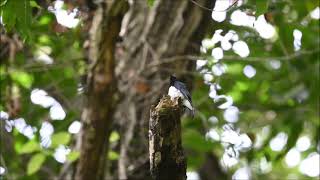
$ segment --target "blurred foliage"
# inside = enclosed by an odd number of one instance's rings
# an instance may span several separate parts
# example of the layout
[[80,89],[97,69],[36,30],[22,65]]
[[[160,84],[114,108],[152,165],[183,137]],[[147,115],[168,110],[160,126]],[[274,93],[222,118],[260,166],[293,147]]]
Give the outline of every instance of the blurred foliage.
[[35,6],[33,7],[38,7],[35,1],[25,0],[18,1],[10,0],[1,0],[0,5],[1,7],[0,12],[2,19],[4,25],[5,23],[5,27],[7,31],[11,31],[14,29],[18,31],[23,39],[29,38],[31,29],[32,19],[31,4]]
[[39,170],[44,162],[46,158],[46,157],[43,153],[39,153],[33,156],[32,157],[28,163],[27,168],[27,175],[31,175]]
[[[228,169],[228,174],[232,175],[239,167],[250,166],[254,179],[275,179],[292,174],[299,179],[309,178],[300,173],[298,167],[288,168],[284,162],[284,157],[291,148],[295,146],[298,138],[303,135],[311,137],[311,148],[301,153],[302,159],[312,152],[320,151],[316,149],[319,142],[319,91],[319,20],[311,20],[309,13],[319,5],[317,1],[283,0],[276,1],[266,0],[247,0],[242,6],[231,8],[227,15],[227,20],[216,25],[213,29],[219,28],[223,30],[222,35],[233,29],[238,35],[240,40],[246,42],[250,50],[249,57],[241,58],[231,50],[224,51],[224,59],[220,60],[226,67],[226,73],[220,76],[215,76],[211,82],[219,84],[222,88],[217,90],[217,94],[231,96],[236,107],[240,110],[239,121],[233,124],[243,133],[247,133],[254,145],[260,140],[260,146],[255,146],[246,152],[240,153],[240,163]],[[54,14],[41,7],[34,0],[1,0],[0,7],[0,13],[6,34],[0,34],[9,38],[17,34],[24,43],[24,50],[9,49],[14,56],[1,57],[0,78],[1,89],[0,111],[9,113],[11,120],[0,120],[2,130],[13,127],[13,120],[21,117],[25,119],[27,125],[34,127],[34,137],[29,139],[15,128],[1,138],[1,165],[7,169],[4,175],[10,179],[40,179],[47,178],[47,174],[58,174],[62,167],[61,163],[57,162],[54,155],[58,147],[72,147],[75,142],[75,136],[67,131],[73,121],[80,119],[81,105],[81,78],[87,70],[83,55],[83,38],[81,22],[76,28],[71,29],[64,27],[57,22]],[[221,142],[206,138],[205,134],[208,130],[213,128],[219,133],[223,132],[223,126],[226,122],[223,116],[224,111],[218,108],[219,104],[208,97],[210,90],[209,86],[204,83],[203,77],[200,73],[196,77],[194,83],[193,100],[198,112],[195,119],[184,119],[183,124],[183,143],[188,156],[188,169],[197,170],[206,159],[206,152],[213,152],[217,157],[222,158],[224,151]],[[228,21],[232,12],[239,9],[251,14],[255,11],[255,16],[264,15],[270,23],[276,28],[277,39],[262,39],[254,29],[242,26],[235,26]],[[53,120],[50,115],[52,105],[46,107],[31,103],[30,95],[33,89],[42,89],[61,104],[67,116],[61,121]],[[272,138],[280,132],[285,132],[288,136],[287,144],[283,150],[279,152],[272,151],[269,145]],[[50,136],[51,142],[49,147],[40,146],[42,139],[39,132],[44,121],[51,123],[55,131]],[[211,49],[221,47],[221,43],[217,43],[202,54],[203,58],[208,60],[206,68],[210,69],[218,63],[211,55]],[[294,29],[299,29],[302,33],[301,49],[295,52],[293,33]],[[246,65],[251,65],[256,71],[255,77],[249,78],[243,74],[243,70]],[[261,159],[266,159],[272,166],[272,171],[266,172],[262,171],[259,165]],[[76,161],[79,156],[79,152],[71,150],[67,156],[67,162]],[[115,147],[121,135],[116,132],[112,132],[110,138],[111,146]],[[119,152],[114,148],[106,156],[111,160],[118,160]],[[7,46],[18,46],[12,40],[0,43]],[[274,59],[281,64],[277,70],[271,66]],[[215,124],[208,120],[214,115],[218,120]],[[150,7],[154,4],[154,0],[146,0]],[[263,137],[262,133],[266,128],[270,130]],[[52,63],[42,60],[52,58]],[[211,39],[214,32],[206,36]],[[74,7],[70,5],[65,8]]]
[[[213,76],[211,83],[219,84],[222,88],[217,90],[217,94],[231,96],[234,101],[233,105],[240,109],[239,120],[234,125],[249,136],[254,145],[261,141],[261,130],[266,127],[270,129],[260,146],[254,146],[250,151],[240,154],[240,160],[238,164],[228,169],[231,174],[241,167],[250,166],[253,179],[274,179],[294,177],[298,179],[311,178],[299,173],[299,166],[290,169],[284,162],[284,158],[288,151],[296,145],[297,139],[304,134],[311,138],[311,146],[307,151],[301,152],[301,159],[306,158],[310,152],[318,152],[320,122],[319,117],[319,99],[320,95],[319,78],[319,20],[311,20],[309,13],[320,5],[315,1],[249,1],[248,3],[235,9],[240,9],[246,12],[255,11],[255,16],[264,15],[276,29],[276,39],[262,39],[255,30],[242,26],[236,26],[225,21],[218,26],[224,31],[220,35],[224,35],[230,30],[235,31],[239,38],[247,44],[250,50],[250,55],[246,58],[235,57],[232,49],[223,51],[225,57],[218,62],[211,55],[211,50],[221,46],[220,42],[211,46],[205,51],[203,58],[208,60],[207,64],[202,68],[211,70],[214,65],[221,63],[227,68],[225,74],[218,76]],[[213,100],[208,100],[209,86],[203,86],[204,76],[199,76],[195,85],[193,95],[194,102],[201,114],[196,121],[191,120],[184,124],[185,131],[192,129],[205,134],[209,127],[222,132],[221,126],[226,123],[223,112]],[[201,135],[202,140],[196,140],[196,134],[191,137],[184,135],[185,147],[191,149],[192,163],[197,163],[205,161],[205,153],[207,149],[200,149],[201,144],[194,148],[189,141],[193,142],[194,146],[200,142],[205,141],[205,137]],[[288,136],[285,148],[279,152],[272,151],[269,145],[270,141],[280,132],[285,132]],[[300,30],[302,34],[301,50],[294,51],[294,38],[293,33],[294,29]],[[266,172],[261,171],[259,163],[261,158],[266,158],[268,162],[272,164],[272,171]],[[218,157],[222,157],[223,149],[218,146],[219,141],[213,140],[214,144],[210,145],[212,150]],[[248,65],[252,66],[257,72],[251,79],[244,74],[244,68]],[[210,116],[216,116],[219,121],[215,124],[210,124]],[[278,69],[271,66],[274,61],[280,64]],[[214,33],[208,36],[209,40]],[[188,164],[189,169],[194,167]],[[227,20],[231,13],[227,15]],[[199,160],[194,160],[195,156]]]

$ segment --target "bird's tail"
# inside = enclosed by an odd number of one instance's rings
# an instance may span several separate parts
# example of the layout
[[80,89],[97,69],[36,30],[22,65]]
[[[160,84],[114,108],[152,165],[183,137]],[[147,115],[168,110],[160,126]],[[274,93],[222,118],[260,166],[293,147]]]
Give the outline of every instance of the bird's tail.
[[195,108],[192,108],[192,110],[189,109],[189,110],[191,114],[192,119],[194,119],[196,109],[195,111]]

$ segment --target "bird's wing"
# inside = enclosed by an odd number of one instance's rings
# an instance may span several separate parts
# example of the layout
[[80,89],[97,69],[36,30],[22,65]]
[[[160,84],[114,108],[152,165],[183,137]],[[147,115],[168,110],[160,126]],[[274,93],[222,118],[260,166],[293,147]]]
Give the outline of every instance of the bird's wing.
[[178,88],[181,92],[190,102],[191,103],[192,103],[191,96],[188,90],[187,89],[186,85],[184,83],[177,81],[176,81],[174,85],[174,87],[175,85],[177,89]]

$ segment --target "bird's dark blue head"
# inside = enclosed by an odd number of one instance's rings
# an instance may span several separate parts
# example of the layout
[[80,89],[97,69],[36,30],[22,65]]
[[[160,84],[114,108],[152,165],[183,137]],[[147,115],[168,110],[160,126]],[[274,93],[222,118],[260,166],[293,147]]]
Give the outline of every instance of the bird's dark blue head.
[[178,79],[174,76],[172,74],[170,77],[170,86],[173,86],[175,81]]

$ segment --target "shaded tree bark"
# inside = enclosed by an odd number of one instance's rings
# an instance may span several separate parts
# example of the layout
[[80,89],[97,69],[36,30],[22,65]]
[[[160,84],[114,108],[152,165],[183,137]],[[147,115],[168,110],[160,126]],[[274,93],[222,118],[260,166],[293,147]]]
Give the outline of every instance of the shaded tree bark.
[[173,179],[178,180],[182,180],[186,179],[186,158],[185,158],[181,142],[181,124],[180,119],[183,112],[183,108],[179,99],[175,99],[174,101],[170,101],[170,97],[164,96],[160,101],[156,107],[152,107],[150,112],[149,133],[149,146],[150,168],[151,174],[154,179],[159,180]]
[[[112,172],[113,177],[118,173],[117,179],[146,179],[150,178],[148,150],[148,125],[150,114],[149,110],[150,106],[159,100],[162,94],[167,91],[168,82],[167,77],[171,74],[184,75],[186,71],[194,69],[195,63],[181,59],[170,63],[161,63],[167,58],[180,55],[191,54],[195,55],[199,53],[201,41],[212,26],[211,12],[204,10],[190,1],[186,0],[156,0],[151,8],[147,5],[147,1],[139,0],[132,0],[128,1],[130,5],[129,11],[123,17],[125,10],[125,0],[106,0],[97,5],[89,1],[79,0],[80,4],[86,3],[89,9],[96,9],[87,16],[93,15],[89,37],[89,49],[88,58],[90,63],[87,81],[86,105],[82,114],[83,127],[78,142],[81,153],[76,172],[75,178],[86,179],[102,179],[105,168],[106,154],[108,147],[108,139],[112,123],[114,118],[120,134],[120,156],[118,162],[118,172]],[[198,0],[197,3],[210,8],[214,7],[215,1]],[[183,80],[187,81],[189,88],[192,84],[190,76],[184,76]],[[122,38],[122,43],[115,43],[119,35],[119,31]]]
[[[121,139],[120,156],[118,165],[119,173],[118,179],[124,179],[133,177],[137,179],[142,178],[150,177],[150,172],[140,167],[144,166],[148,161],[148,135],[149,107],[160,99],[161,95],[167,92],[169,75],[174,73],[179,76],[185,75],[185,72],[194,69],[194,63],[182,59],[178,59],[172,63],[161,63],[167,58],[174,56],[189,54],[198,54],[200,49],[201,42],[208,31],[212,24],[211,15],[211,11],[205,11],[198,6],[187,0],[175,1],[164,0],[155,2],[152,8],[148,7],[145,1],[133,1],[130,5],[130,9],[124,19],[121,32],[123,41],[116,56],[120,59],[116,67],[116,73],[119,85],[119,90],[123,95],[122,100],[117,109],[116,118],[119,123]],[[214,7],[215,1],[198,0],[197,3],[210,8]],[[188,83],[189,89],[192,84],[190,76],[184,76],[182,79]],[[134,108],[135,112],[127,113],[128,106]]]
[[114,110],[117,102],[116,87],[116,80],[114,74],[115,59],[114,55],[116,42],[120,30],[122,18],[127,8],[127,4],[125,0],[117,0],[115,1],[107,1],[99,3],[94,15],[89,35],[89,49],[88,53],[89,65],[87,80],[86,104],[83,110],[82,117],[82,122],[83,124],[81,132],[79,145],[80,149],[80,157],[75,175],[75,179],[80,180],[95,179],[104,179],[104,173],[106,158],[106,153],[108,148],[109,142],[108,143],[112,123]]

